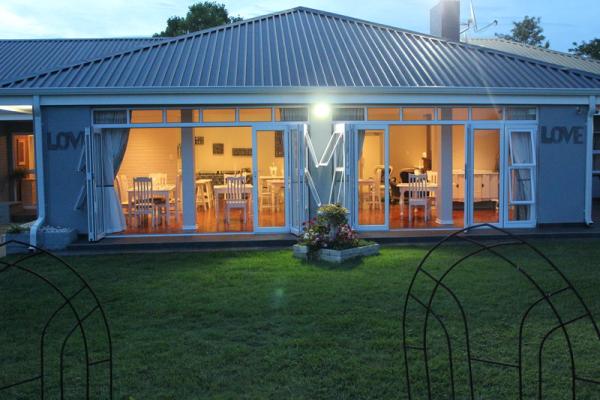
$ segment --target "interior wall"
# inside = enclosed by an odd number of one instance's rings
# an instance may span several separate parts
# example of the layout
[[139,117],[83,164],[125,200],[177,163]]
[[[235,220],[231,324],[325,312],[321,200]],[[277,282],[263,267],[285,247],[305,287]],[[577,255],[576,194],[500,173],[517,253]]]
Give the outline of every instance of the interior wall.
[[181,138],[181,130],[178,128],[136,128],[130,130],[128,142],[124,158],[118,173],[126,175],[130,185],[134,177],[145,176],[154,173],[166,173],[168,184],[175,184],[178,173],[181,168],[181,161],[178,155],[178,149]]
[[371,178],[375,178],[375,168],[380,165],[384,165],[384,138],[383,131],[367,131],[365,137],[362,148],[362,152],[359,165],[359,177],[363,179]]
[[[228,171],[246,169],[252,170],[252,156],[232,156],[232,148],[252,148],[252,127],[204,127],[202,128],[194,128],[194,137],[204,137],[204,144],[200,145],[195,145],[195,164],[196,172],[215,172],[224,170]],[[213,154],[213,144],[224,144],[224,151],[222,155],[218,155]]]
[[[490,171],[497,171],[498,167],[499,147],[498,135],[484,134],[477,139],[477,146],[475,154],[475,166],[477,170]],[[465,162],[465,133],[463,126],[457,125],[453,127],[453,138],[452,142],[453,148],[453,169],[456,171],[464,172]]]
[[277,167],[277,175],[283,176],[284,172],[284,157],[275,157],[275,131],[258,131],[257,134],[257,158],[258,172],[259,176],[271,176],[270,167],[274,165]]

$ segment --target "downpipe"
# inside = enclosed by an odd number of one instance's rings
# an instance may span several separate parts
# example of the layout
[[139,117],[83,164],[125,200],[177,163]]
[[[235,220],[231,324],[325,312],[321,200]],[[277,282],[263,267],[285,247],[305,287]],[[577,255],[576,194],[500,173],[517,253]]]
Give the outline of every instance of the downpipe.
[[[37,247],[38,243],[37,238],[39,230],[43,225],[46,217],[45,198],[45,190],[43,147],[42,121],[41,114],[40,100],[39,96],[33,96],[33,121],[35,150],[36,170],[37,209],[39,215],[30,228],[30,244]],[[34,247],[29,247],[29,251],[34,251]]]

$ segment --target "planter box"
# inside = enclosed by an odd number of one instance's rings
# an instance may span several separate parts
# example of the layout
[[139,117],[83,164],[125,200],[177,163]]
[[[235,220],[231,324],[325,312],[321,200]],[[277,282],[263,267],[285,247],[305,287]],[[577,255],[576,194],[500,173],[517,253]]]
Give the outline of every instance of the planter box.
[[319,252],[319,259],[329,262],[337,263],[341,263],[345,261],[350,259],[359,257],[375,255],[379,253],[380,245],[375,243],[369,245],[360,247],[342,250],[321,249]]
[[77,233],[74,229],[53,231],[51,230],[43,230],[43,229],[39,231],[39,246],[47,250],[53,251],[54,250],[62,250],[77,239]]
[[[0,250],[0,256],[11,254],[25,253],[28,251],[28,247],[17,243],[13,243],[3,246]],[[22,242],[29,244],[30,240],[29,231],[18,233],[6,233],[2,236],[1,241],[2,243],[7,242],[12,240]]]
[[[360,247],[342,250],[320,249],[315,258],[328,262],[340,263],[353,258],[375,255],[379,253],[380,244],[374,243],[369,245]],[[293,251],[294,257],[306,260],[308,257],[308,246],[298,245],[293,245]]]

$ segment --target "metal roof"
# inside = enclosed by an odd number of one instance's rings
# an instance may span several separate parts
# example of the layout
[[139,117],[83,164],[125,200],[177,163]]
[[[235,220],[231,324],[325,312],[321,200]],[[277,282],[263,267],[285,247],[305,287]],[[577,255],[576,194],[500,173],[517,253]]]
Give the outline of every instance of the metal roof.
[[42,39],[20,40],[0,40],[0,82],[18,79],[45,71],[78,63],[152,43],[164,38],[112,38],[108,39]]
[[209,91],[255,89],[265,90],[300,88],[340,88],[401,90],[430,88],[434,90],[483,88],[489,94],[492,88],[509,90],[522,89],[532,90],[551,89],[564,91],[600,89],[600,76],[593,75],[477,46],[451,41],[340,15],[300,7],[285,11],[193,33],[104,57],[48,71],[26,78],[0,84],[0,93],[9,89],[52,90],[86,89],[94,92],[112,89],[126,90],[145,89],[181,91],[188,89]]
[[567,68],[576,69],[595,74],[600,75],[600,61],[592,59],[585,58],[571,54],[508,40],[497,38],[476,38],[469,39],[468,43],[510,53],[544,62],[560,65]]

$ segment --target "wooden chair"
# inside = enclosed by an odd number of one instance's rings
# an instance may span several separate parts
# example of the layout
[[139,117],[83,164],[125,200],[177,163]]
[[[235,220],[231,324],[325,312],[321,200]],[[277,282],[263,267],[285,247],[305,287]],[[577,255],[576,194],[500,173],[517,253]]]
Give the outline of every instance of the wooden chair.
[[165,173],[152,173],[148,175],[151,179],[154,187],[158,187],[167,185],[167,174]]
[[419,207],[423,207],[424,211],[424,219],[426,223],[429,219],[429,213],[430,209],[427,185],[427,175],[423,174],[417,175],[413,174],[409,174],[409,187],[408,191],[409,195],[408,203],[409,207],[409,223],[412,224],[413,210]]
[[[428,171],[426,172],[427,178],[427,182],[430,184],[437,185],[438,183],[438,172],[436,171]],[[435,200],[437,207],[437,199],[435,199],[435,191],[431,191],[430,190],[429,195],[430,198]]]
[[156,220],[155,205],[153,197],[153,186],[152,179],[148,177],[135,177],[133,180],[133,190],[129,214],[131,218],[136,218],[137,226],[141,225],[143,217],[147,217],[151,219],[152,226],[156,226]]
[[196,207],[202,206],[205,212],[212,207],[214,199],[214,193],[211,179],[199,179],[196,184]]
[[242,176],[232,177],[231,176],[226,178],[227,190],[225,194],[225,219],[226,223],[230,223],[230,215],[231,209],[243,209],[243,217],[244,225],[247,221],[248,202],[245,196],[245,190],[246,178]]
[[128,184],[126,175],[122,174],[123,175],[118,175],[115,179],[115,185],[116,191],[118,195],[120,203],[125,215],[128,216],[129,214],[129,207]]

